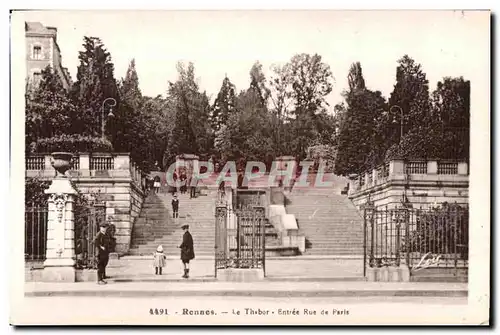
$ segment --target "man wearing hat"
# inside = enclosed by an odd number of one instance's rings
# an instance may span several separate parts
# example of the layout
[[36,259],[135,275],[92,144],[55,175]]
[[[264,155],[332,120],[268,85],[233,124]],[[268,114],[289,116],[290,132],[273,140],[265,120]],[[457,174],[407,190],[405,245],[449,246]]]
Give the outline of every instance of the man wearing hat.
[[105,269],[109,260],[109,256],[111,243],[109,235],[106,232],[109,225],[105,222],[100,223],[100,230],[97,234],[94,240],[95,245],[97,250],[98,268],[97,273],[97,283],[100,285],[106,284],[106,281],[104,281],[105,275]]
[[184,266],[184,273],[183,278],[189,278],[189,261],[195,258],[195,256],[192,236],[189,231],[189,225],[185,224],[181,227],[184,230],[183,241],[179,248],[181,248],[181,260]]

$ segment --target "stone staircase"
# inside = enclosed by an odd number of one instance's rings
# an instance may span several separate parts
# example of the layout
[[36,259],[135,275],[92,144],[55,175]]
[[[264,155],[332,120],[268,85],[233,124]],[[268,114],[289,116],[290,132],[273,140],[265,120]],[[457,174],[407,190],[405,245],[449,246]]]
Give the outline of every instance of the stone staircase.
[[149,195],[144,204],[141,212],[135,223],[132,235],[132,243],[129,255],[150,255],[156,250],[157,246],[161,244],[167,256],[171,256],[180,255],[180,249],[177,247],[181,244],[183,232],[181,226],[185,224],[189,224],[194,243],[195,254],[199,256],[214,255],[215,234],[214,223],[214,210],[216,194],[199,196],[193,199],[189,199],[189,194],[178,194],[179,202],[179,218],[175,219],[172,217],[171,202],[173,195],[161,192],[158,194]]
[[344,195],[340,195],[340,189],[322,188],[294,188],[292,192],[286,195],[286,211],[290,214],[294,214],[297,220],[300,232],[304,234],[306,238],[306,255],[338,255],[363,256],[363,219],[358,211],[348,198]]

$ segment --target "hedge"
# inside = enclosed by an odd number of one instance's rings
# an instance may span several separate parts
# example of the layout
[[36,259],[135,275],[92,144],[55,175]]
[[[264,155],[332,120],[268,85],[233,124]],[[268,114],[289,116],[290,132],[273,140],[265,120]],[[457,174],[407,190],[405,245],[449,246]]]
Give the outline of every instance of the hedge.
[[76,153],[81,152],[113,152],[113,147],[110,141],[99,137],[76,135],[61,135],[56,137],[38,139],[38,140],[30,145],[29,150],[32,153],[41,153],[64,152]]

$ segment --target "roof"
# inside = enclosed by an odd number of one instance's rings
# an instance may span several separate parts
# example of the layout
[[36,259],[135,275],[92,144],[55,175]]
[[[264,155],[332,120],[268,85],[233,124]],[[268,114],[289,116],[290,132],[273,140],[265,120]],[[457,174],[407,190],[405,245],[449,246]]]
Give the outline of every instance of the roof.
[[48,35],[57,36],[57,28],[53,27],[47,27],[42,24],[43,23],[37,22],[25,22],[25,29],[26,33],[28,33],[40,35]]

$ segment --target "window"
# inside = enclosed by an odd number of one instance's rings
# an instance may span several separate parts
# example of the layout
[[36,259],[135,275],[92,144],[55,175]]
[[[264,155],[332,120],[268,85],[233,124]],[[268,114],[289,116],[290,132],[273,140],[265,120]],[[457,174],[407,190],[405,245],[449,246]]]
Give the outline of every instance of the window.
[[38,60],[42,59],[42,50],[41,46],[34,46],[33,49],[33,59],[37,59]]

